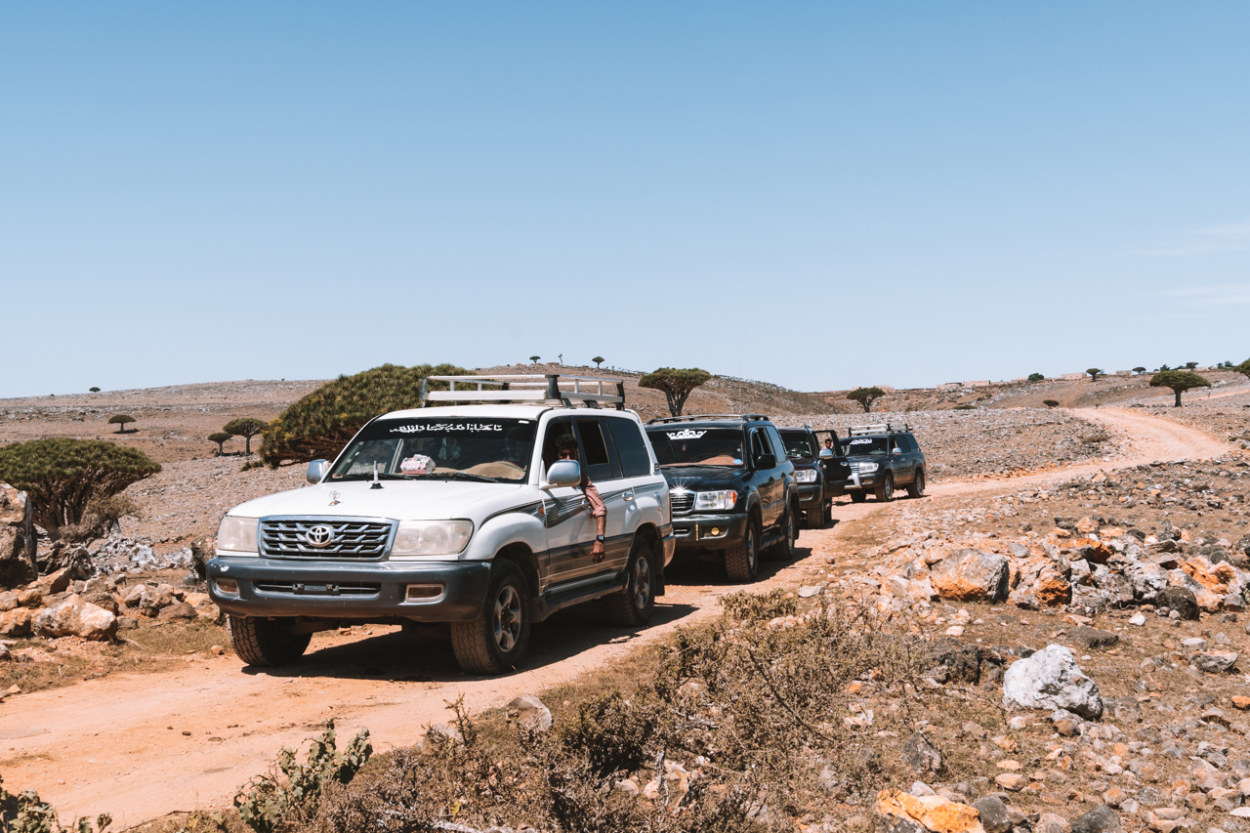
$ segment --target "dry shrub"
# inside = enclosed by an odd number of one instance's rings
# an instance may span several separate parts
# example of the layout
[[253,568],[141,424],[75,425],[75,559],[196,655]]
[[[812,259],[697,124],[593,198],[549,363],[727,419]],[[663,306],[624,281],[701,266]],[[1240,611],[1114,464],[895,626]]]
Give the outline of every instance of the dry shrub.
[[[621,830],[756,833],[794,829],[792,820],[809,813],[823,814],[836,803],[863,805],[895,774],[897,751],[910,735],[918,670],[924,665],[924,644],[880,632],[873,621],[832,607],[794,618],[795,599],[776,592],[761,597],[738,594],[726,598],[727,615],[713,624],[680,630],[652,673],[627,690],[597,690],[560,711],[550,732],[537,733],[520,728],[488,737],[477,730],[459,702],[452,704],[459,738],[428,741],[425,751],[408,749],[378,758],[350,785],[330,785],[310,826],[320,833],[379,833],[433,830],[451,823],[476,831],[499,825],[564,831]],[[663,777],[674,764],[691,774],[688,781]],[[790,616],[788,628],[767,625],[776,616]]]

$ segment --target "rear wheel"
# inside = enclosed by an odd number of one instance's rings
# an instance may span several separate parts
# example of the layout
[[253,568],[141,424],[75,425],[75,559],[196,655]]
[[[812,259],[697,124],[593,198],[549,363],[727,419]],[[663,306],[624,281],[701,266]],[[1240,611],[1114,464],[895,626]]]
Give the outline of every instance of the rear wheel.
[[758,573],[759,562],[758,543],[758,533],[754,519],[748,521],[743,538],[736,545],[725,552],[725,564],[728,576],[731,581],[738,583],[747,583],[755,581]]
[[832,514],[833,508],[833,504],[831,500],[823,502],[821,509],[821,527],[826,528],[832,524],[833,520]]
[[767,555],[772,560],[789,560],[793,558],[795,545],[798,537],[797,526],[797,510],[791,508],[786,514],[782,521],[784,534],[782,539],[768,548]]
[[607,596],[604,601],[605,611],[611,624],[626,627],[634,627],[644,625],[652,615],[655,601],[655,575],[653,549],[647,540],[639,537],[635,542],[627,566],[628,583],[621,593]]
[[863,491],[855,491],[850,493],[852,501],[855,503],[861,503],[867,501],[867,493]]
[[908,495],[912,498],[919,498],[924,494],[925,486],[925,476],[923,470],[917,470],[913,482],[907,488]]
[[310,644],[311,633],[297,634],[291,632],[290,626],[294,620],[232,616],[228,617],[228,628],[235,653],[248,664],[261,667],[271,667],[289,664],[300,658]]
[[517,666],[526,654],[531,624],[530,597],[528,585],[520,568],[513,562],[500,559],[493,564],[486,605],[483,615],[472,622],[453,622],[451,628],[453,648],[459,665],[467,672],[481,674],[498,674]]
[[887,472],[877,486],[875,492],[876,500],[882,502],[888,502],[893,499],[894,491],[894,482],[892,473]]

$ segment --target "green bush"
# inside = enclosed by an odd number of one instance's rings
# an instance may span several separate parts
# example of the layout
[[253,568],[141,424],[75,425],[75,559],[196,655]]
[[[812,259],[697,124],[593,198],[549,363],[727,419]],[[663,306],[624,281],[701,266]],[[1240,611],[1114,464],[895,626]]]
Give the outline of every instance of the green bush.
[[35,522],[44,528],[52,539],[59,538],[62,527],[77,526],[83,522],[92,500],[117,494],[131,484],[161,471],[161,466],[139,451],[109,442],[56,438],[13,444],[0,448],[0,482],[6,482],[28,493]]
[[1057,407],[1061,404],[1059,401],[1052,399],[1047,399],[1042,401],[1046,407],[1051,408]]
[[232,438],[233,434],[222,431],[208,435],[207,439],[218,444],[218,456],[224,455],[224,443]]
[[1033,382],[1044,381],[1045,377],[1042,373],[1031,373],[1028,377],[1028,381]]
[[971,410],[975,410],[976,406],[972,404],[962,404],[954,406],[953,410],[959,410],[964,411]]
[[[361,427],[374,417],[392,411],[419,407],[420,380],[431,375],[467,375],[469,371],[450,364],[414,366],[410,368],[388,364],[351,376],[342,376],[301,398],[265,427],[260,452],[262,460],[273,468],[286,461],[305,462],[320,458],[332,459]],[[430,383],[430,390],[447,390],[447,383]]]

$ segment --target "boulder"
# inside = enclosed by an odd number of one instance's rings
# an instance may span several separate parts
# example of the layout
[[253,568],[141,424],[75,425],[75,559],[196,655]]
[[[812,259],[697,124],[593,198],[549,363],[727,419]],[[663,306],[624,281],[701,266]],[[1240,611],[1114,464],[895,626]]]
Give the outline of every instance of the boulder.
[[205,593],[188,593],[185,598],[185,602],[193,607],[200,618],[208,619],[212,621],[218,621],[221,617],[221,611],[213,601],[209,595]]
[[1114,646],[1119,640],[1119,636],[1111,632],[1082,625],[1073,629],[1068,635],[1072,641],[1088,649],[1099,649]]
[[163,620],[194,620],[199,618],[196,610],[190,605],[185,602],[174,602],[160,610],[159,614],[159,618]]
[[969,548],[964,548],[955,551],[930,568],[930,582],[940,597],[965,601],[977,601],[998,602],[1006,598],[1010,589],[1010,574],[1008,559],[1002,556]]
[[21,527],[0,524],[0,587],[15,587],[35,578],[25,551],[25,539]]
[[41,606],[45,594],[38,588],[33,586],[17,593],[17,601],[20,606],[28,608],[35,608]]
[[1124,567],[1121,574],[1127,579],[1137,599],[1143,602],[1152,602],[1156,600],[1158,594],[1168,587],[1168,581],[1161,568],[1157,565],[1149,562],[1141,561],[1131,563]]
[[952,801],[940,795],[916,796],[897,790],[887,789],[879,793],[874,809],[878,827],[889,833],[915,833],[919,831],[931,831],[935,833],[985,833],[976,808]]
[[902,762],[914,776],[922,777],[939,773],[943,767],[942,755],[939,751],[922,732],[916,732],[904,746],[901,755]]
[[979,813],[981,823],[986,833],[1009,833],[1013,826],[1009,815],[1007,806],[999,798],[992,796],[987,796],[975,801],[972,805]]
[[1016,662],[1008,668],[1004,677],[1004,706],[1008,709],[1044,709],[1050,711],[1064,709],[1087,719],[1099,719],[1103,710],[1103,703],[1097,685],[1080,670],[1071,651],[1063,646],[1052,644],[1027,658]]
[[72,594],[40,612],[35,618],[32,631],[37,635],[47,637],[78,636],[86,639],[101,640],[111,639],[117,632],[117,619],[113,614],[95,605],[86,602],[76,594]]
[[45,575],[31,585],[31,589],[37,589],[44,597],[63,592],[68,589],[74,578],[73,571],[70,567],[65,567]]
[[1205,557],[1197,556],[1181,563],[1180,568],[1188,575],[1208,590],[1220,596],[1224,596],[1231,592],[1238,584],[1236,571],[1230,563],[1222,562],[1213,565]]
[[1191,662],[1203,672],[1215,674],[1228,672],[1232,670],[1240,654],[1235,653],[1213,652],[1209,653],[1203,652],[1197,652],[1191,658]]
[[1119,833],[1122,829],[1118,815],[1109,807],[1105,805],[1098,805],[1071,823],[1071,833]]
[[545,732],[551,728],[553,722],[551,712],[540,699],[532,695],[522,695],[509,702],[507,716],[510,721],[515,721],[524,728],[536,732]]
[[1160,607],[1164,607],[1177,611],[1182,619],[1189,620],[1197,620],[1199,616],[1199,609],[1195,593],[1190,589],[1182,587],[1168,587],[1157,594],[1155,604]]
[[32,628],[32,611],[27,608],[17,608],[10,611],[0,612],[0,637],[21,637],[30,635]]
[[18,602],[17,594],[11,591],[4,591],[0,593],[0,612],[10,611],[20,606]]
[[929,651],[929,663],[932,668],[945,667],[948,680],[977,684],[980,678],[981,664],[981,651],[975,644],[963,642],[955,639],[941,639],[934,642]]
[[1054,567],[1047,566],[1040,571],[1031,591],[1039,602],[1046,605],[1065,604],[1070,600],[1072,593],[1071,583]]

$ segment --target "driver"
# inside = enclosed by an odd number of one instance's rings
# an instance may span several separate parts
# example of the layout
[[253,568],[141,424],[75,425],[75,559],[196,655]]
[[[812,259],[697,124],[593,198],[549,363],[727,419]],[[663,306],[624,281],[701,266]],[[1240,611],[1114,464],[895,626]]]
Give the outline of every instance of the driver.
[[[597,488],[589,478],[583,465],[580,485],[586,497],[592,516],[595,520],[597,534],[592,550],[593,563],[600,563],[605,557],[606,508]],[[557,441],[558,460],[578,461],[578,447],[576,439],[571,435],[565,435]]]

